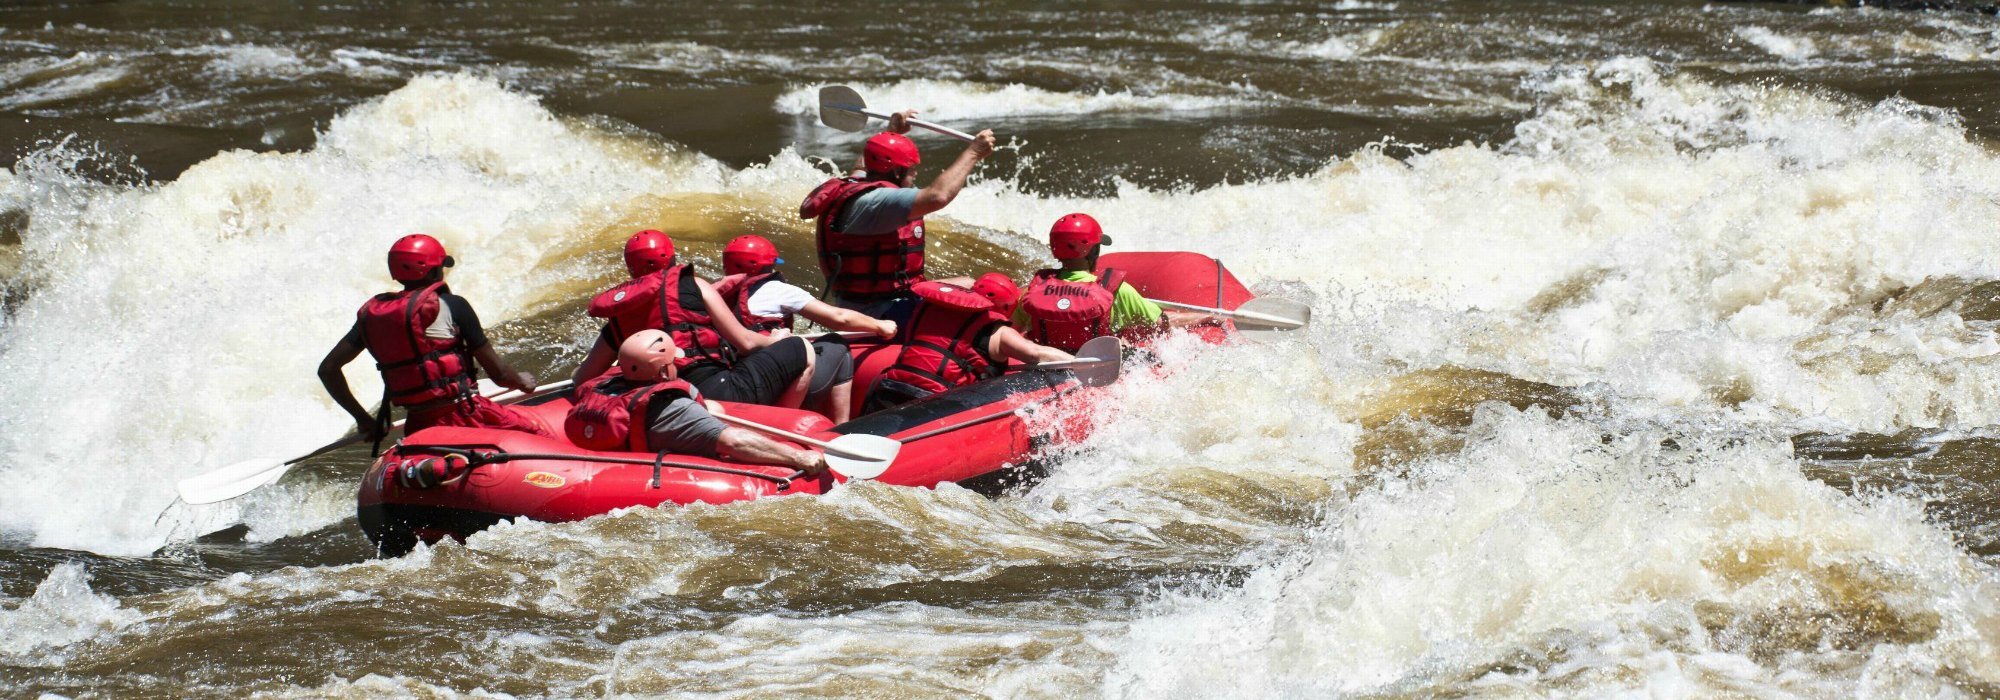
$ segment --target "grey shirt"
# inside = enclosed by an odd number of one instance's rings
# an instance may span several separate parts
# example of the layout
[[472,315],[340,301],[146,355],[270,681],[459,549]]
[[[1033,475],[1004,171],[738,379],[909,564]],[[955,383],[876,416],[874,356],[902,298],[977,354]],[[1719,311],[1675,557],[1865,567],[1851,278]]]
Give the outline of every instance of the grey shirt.
[[910,214],[919,190],[914,188],[877,187],[858,196],[847,205],[836,225],[837,230],[842,233],[854,235],[877,235],[893,233],[910,221]]
[[647,414],[648,422],[648,446],[655,450],[713,458],[717,456],[717,442],[726,425],[709,413],[699,399],[674,395],[658,394],[648,400]]

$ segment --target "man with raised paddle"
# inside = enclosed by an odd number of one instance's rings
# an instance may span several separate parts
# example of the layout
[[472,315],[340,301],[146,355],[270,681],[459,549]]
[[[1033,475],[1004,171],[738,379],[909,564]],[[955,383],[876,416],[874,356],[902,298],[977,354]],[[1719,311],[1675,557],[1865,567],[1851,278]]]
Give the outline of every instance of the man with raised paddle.
[[[908,110],[889,115],[888,130],[868,139],[856,169],[842,177],[830,178],[806,197],[799,209],[800,218],[815,219],[816,242],[821,270],[826,277],[830,303],[878,318],[903,323],[917,302],[909,287],[925,280],[924,217],[947,206],[958,196],[974,166],[994,152],[995,137],[989,129],[972,136],[963,152],[925,188],[915,189],[915,169],[921,159],[916,146],[907,136],[915,110]],[[971,280],[950,280],[967,287]]]

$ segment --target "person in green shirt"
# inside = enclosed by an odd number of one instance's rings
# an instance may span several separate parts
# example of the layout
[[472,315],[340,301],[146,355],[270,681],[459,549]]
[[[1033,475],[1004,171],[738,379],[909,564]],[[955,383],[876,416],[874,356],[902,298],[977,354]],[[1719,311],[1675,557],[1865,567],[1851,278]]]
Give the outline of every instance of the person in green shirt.
[[1199,323],[1205,316],[1164,310],[1144,297],[1131,285],[1123,282],[1123,275],[1112,271],[1110,279],[1100,280],[1095,271],[1100,250],[1113,242],[1091,216],[1075,212],[1057,220],[1049,233],[1050,249],[1058,261],[1058,268],[1037,272],[1012,315],[1013,325],[1031,340],[1072,352],[1094,336],[1112,334],[1130,335]]

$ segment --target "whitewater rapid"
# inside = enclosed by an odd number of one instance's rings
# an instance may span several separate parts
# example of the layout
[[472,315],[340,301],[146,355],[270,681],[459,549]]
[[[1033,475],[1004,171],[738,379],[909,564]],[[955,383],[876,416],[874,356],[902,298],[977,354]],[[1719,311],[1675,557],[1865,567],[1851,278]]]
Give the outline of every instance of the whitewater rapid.
[[[1945,307],[1913,311],[1890,301],[1928,280],[2000,276],[2000,157],[1947,112],[1896,99],[1870,103],[1790,87],[1716,84],[1633,57],[1538,73],[1532,114],[1496,143],[1465,143],[1395,159],[1379,148],[1333,154],[1307,175],[1163,191],[1123,183],[1101,198],[1026,192],[1004,176],[975,181],[943,216],[945,271],[1040,264],[1036,235],[1061,213],[1090,211],[1125,250],[1195,250],[1218,257],[1259,291],[1311,302],[1316,322],[1282,343],[1211,348],[1180,338],[1162,349],[1171,376],[1133,372],[1087,447],[1060,459],[1046,483],[1007,499],[866,485],[822,498],[620,513],[577,524],[515,523],[395,560],[247,575],[124,601],[92,591],[80,570],[62,568],[0,616],[30,634],[0,652],[60,664],[84,640],[296,622],[327,601],[480,601],[547,625],[538,634],[486,632],[492,657],[452,659],[509,692],[813,691],[1232,696],[1402,693],[1948,695],[2000,683],[2000,622],[1992,565],[1970,555],[1906,493],[1848,493],[1807,477],[1790,439],[1801,432],[1975,431],[2000,419],[1995,327]],[[263,540],[318,530],[351,513],[351,481],[304,479],[231,505],[169,509],[172,481],[243,458],[314,445],[347,427],[311,377],[313,364],[350,323],[353,305],[384,285],[375,251],[411,229],[439,235],[460,259],[452,281],[492,321],[527,316],[550,329],[499,347],[567,360],[591,328],[556,316],[615,273],[614,245],[630,229],[665,216],[698,231],[697,259],[743,228],[762,228],[796,250],[809,234],[786,210],[825,173],[798,151],[741,169],[606,125],[565,119],[488,78],[436,74],[344,113],[303,153],[222,153],[166,183],[101,184],[74,175],[54,148],[0,178],[0,206],[29,212],[0,353],[0,531],[35,545],[137,555],[237,522]],[[1155,592],[1134,605],[1096,607],[1090,582],[1046,600],[844,603],[841,592],[932,586],[969,590],[1037,566],[1124,572]],[[1117,95],[1069,96],[908,80],[877,89],[910,104],[964,105],[978,116],[1204,108]],[[437,685],[387,670],[284,681],[289,693],[422,692]],[[74,400],[80,358],[123,377],[124,411]],[[732,600],[731,613],[678,612],[681,599]],[[812,86],[798,86],[772,106],[796,114]],[[364,397],[379,385],[360,364],[348,376]],[[770,665],[746,658],[785,648]]]

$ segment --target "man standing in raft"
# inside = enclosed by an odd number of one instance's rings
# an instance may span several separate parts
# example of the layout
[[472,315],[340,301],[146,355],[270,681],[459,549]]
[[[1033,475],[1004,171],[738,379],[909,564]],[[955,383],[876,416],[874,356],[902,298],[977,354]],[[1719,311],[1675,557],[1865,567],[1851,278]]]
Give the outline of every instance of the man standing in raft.
[[1086,214],[1074,213],[1059,218],[1049,232],[1049,244],[1059,267],[1036,272],[1013,315],[1013,325],[1034,341],[1073,352],[1091,338],[1114,333],[1125,337],[1152,332],[1166,326],[1186,326],[1206,320],[1202,315],[1164,311],[1123,280],[1126,275],[1112,268],[1101,278],[1094,272],[1101,248],[1112,243],[1095,220]]
[[608,370],[622,342],[636,333],[649,329],[666,331],[683,354],[675,361],[679,376],[699,387],[704,395],[717,400],[800,408],[811,378],[813,354],[804,338],[763,336],[746,330],[711,285],[696,276],[691,266],[679,264],[671,238],[659,231],[645,230],[630,237],[623,256],[632,279],[595,296],[587,312],[592,316],[606,319],[606,325],[573,378],[578,385]]
[[1030,363],[1073,359],[1069,353],[1029,341],[1007,324],[1007,318],[996,312],[994,300],[977,291],[940,282],[920,282],[911,288],[920,299],[908,324],[901,326],[895,342],[905,346],[894,364],[882,373],[867,397],[864,414],[882,410],[1001,374],[1008,360]]
[[727,426],[713,415],[724,413],[721,405],[701,400],[699,389],[677,377],[676,366],[683,354],[666,332],[649,329],[636,332],[619,346],[618,363],[623,372],[603,375],[582,384],[575,393],[576,403],[565,418],[564,433],[577,446],[603,451],[663,452],[729,460],[740,463],[788,466],[816,475],[827,467],[821,454],[786,445],[747,430]]
[[[916,146],[906,135],[914,109],[890,116],[889,130],[871,137],[864,146],[860,168],[843,177],[830,179],[814,190],[799,207],[800,218],[816,219],[816,242],[821,270],[825,277],[833,305],[901,323],[916,304],[909,287],[924,280],[924,216],[944,208],[956,198],[973,168],[994,151],[995,139],[991,130],[980,131],[953,163],[927,187],[914,190],[914,170],[921,160]],[[970,280],[952,280],[960,286],[969,286]]]
[[[412,234],[395,241],[387,256],[391,277],[403,283],[404,290],[376,295],[360,308],[356,323],[323,359],[317,374],[331,397],[355,419],[357,433],[378,441],[386,431],[390,404],[406,408],[406,434],[434,426],[481,427],[553,435],[528,413],[494,403],[478,394],[476,360],[499,385],[529,393],[536,385],[532,374],[514,371],[493,350],[472,307],[463,298],[450,293],[443,281],[444,269],[455,263],[438,241],[426,234]],[[385,402],[379,416],[370,416],[353,395],[341,370],[365,349],[376,361],[385,383]]]
[[[779,338],[791,333],[796,315],[833,330],[871,333],[885,339],[894,336],[897,326],[894,322],[879,320],[853,310],[835,307],[820,301],[803,289],[786,282],[776,266],[782,263],[774,244],[761,236],[745,235],[734,240],[725,247],[722,258],[726,276],[713,286],[746,330]],[[835,333],[812,342],[815,354],[814,367],[804,407],[826,416],[835,423],[843,423],[852,416],[853,357],[847,343]]]

